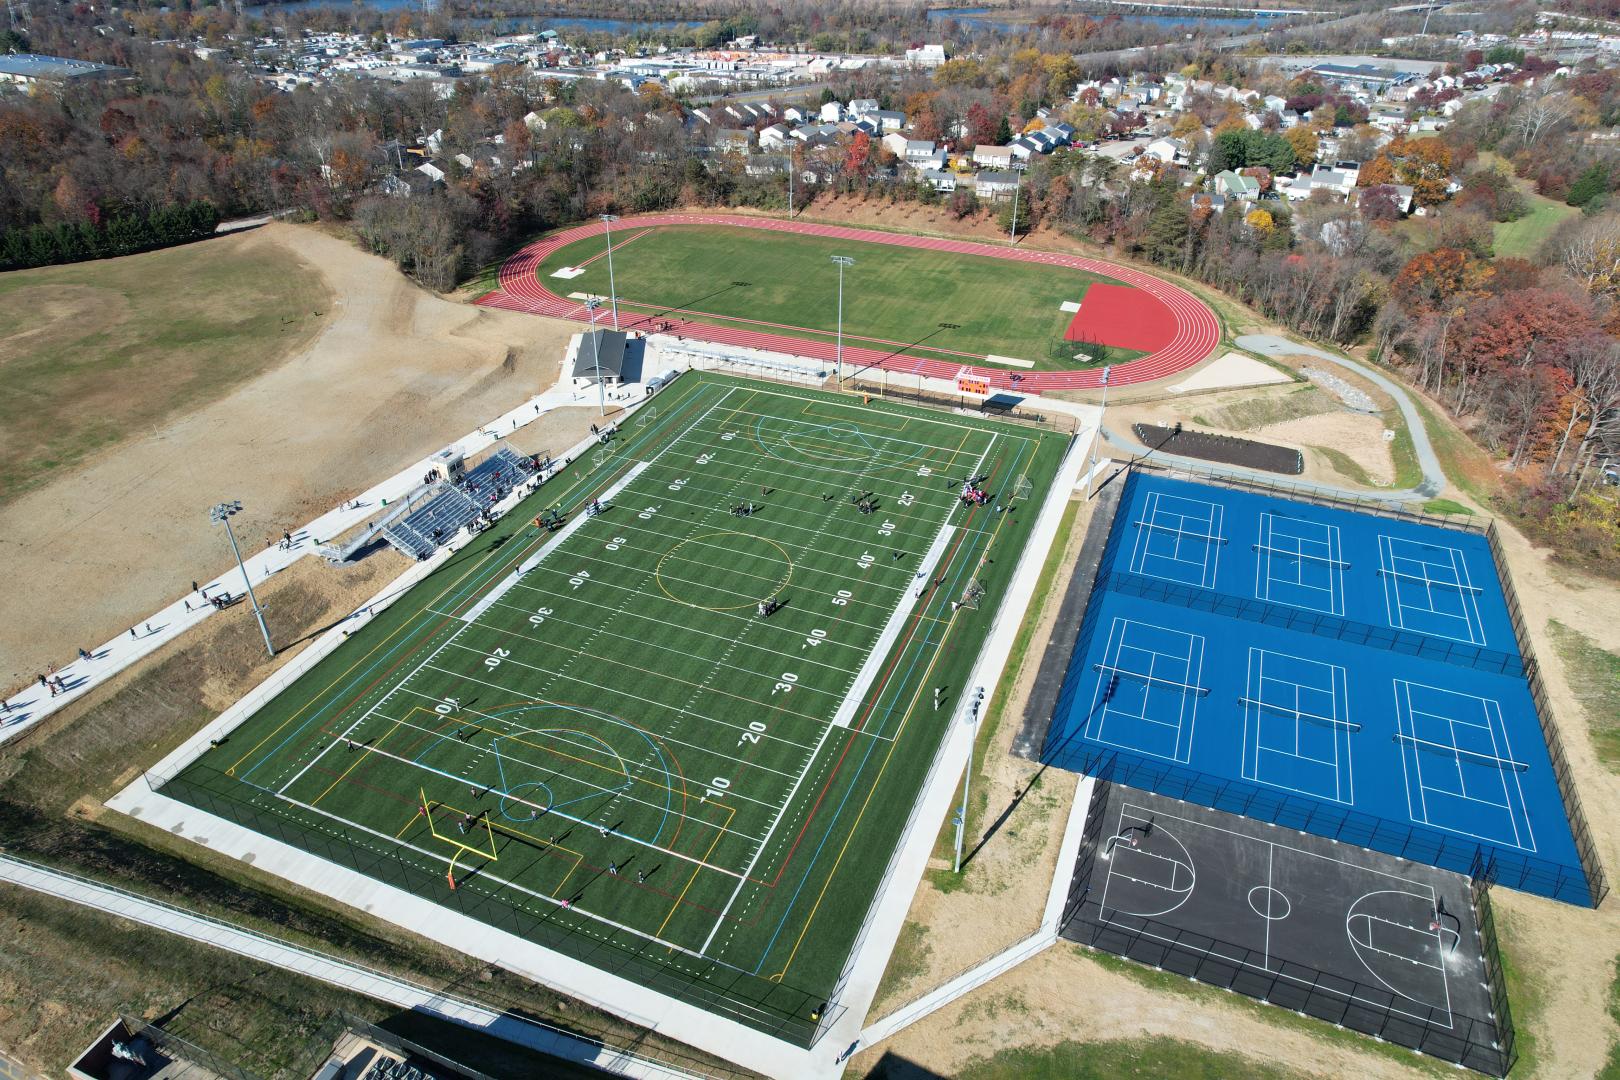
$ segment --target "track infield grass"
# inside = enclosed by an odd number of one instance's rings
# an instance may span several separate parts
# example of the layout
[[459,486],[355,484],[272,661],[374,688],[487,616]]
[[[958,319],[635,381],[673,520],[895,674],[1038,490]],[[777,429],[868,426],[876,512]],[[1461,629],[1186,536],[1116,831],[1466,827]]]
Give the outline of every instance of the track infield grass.
[[[1065,301],[1079,303],[1092,282],[1123,283],[1074,269],[874,243],[735,227],[680,225],[615,230],[612,291],[604,236],[591,236],[555,250],[538,267],[540,281],[559,295],[608,296],[616,290],[621,316],[696,317],[715,324],[809,339],[833,341],[837,331],[838,254],[855,258],[844,277],[843,336],[847,344],[876,349],[905,349],[908,355],[978,363],[989,353],[1032,362],[1035,370],[1067,370],[1123,362],[1145,354],[1139,351],[1063,340],[1073,315],[1059,307]],[[551,276],[566,267],[584,270],[572,279]]]
[[[163,792],[526,938],[803,1045],[813,1037],[913,803],[1063,452],[1066,437],[975,418],[716,376],[687,374],[628,421],[607,448],[583,455],[162,788]],[[963,479],[981,474],[995,504],[968,508],[957,497]],[[548,535],[531,521],[552,506],[571,521],[565,531]],[[982,606],[954,608],[973,581],[986,591]],[[851,498],[869,494],[876,509],[863,514]],[[583,511],[597,497],[608,509],[593,517]],[[782,605],[761,618],[761,599]]]

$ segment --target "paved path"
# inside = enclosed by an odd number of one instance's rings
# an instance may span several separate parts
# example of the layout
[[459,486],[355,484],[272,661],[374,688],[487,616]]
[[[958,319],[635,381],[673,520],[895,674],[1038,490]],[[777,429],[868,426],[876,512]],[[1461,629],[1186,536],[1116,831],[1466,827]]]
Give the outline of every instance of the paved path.
[[[1426,501],[1439,495],[1448,483],[1420,414],[1404,389],[1377,370],[1348,358],[1272,335],[1246,335],[1235,340],[1239,347],[1271,356],[1307,355],[1350,371],[1372,382],[1391,397],[1400,411],[1410,433],[1423,478],[1417,486],[1403,489],[1359,489],[1292,479],[1272,473],[1216,463],[1158,451],[1151,451],[1152,459],[1221,474],[1249,478],[1353,500],[1378,500],[1392,502]],[[1148,454],[1150,450],[1133,437],[1104,428],[1103,438],[1106,443],[1132,456]]]
[[190,912],[177,907],[10,856],[0,855],[0,881],[81,905],[309,977],[410,1011],[419,1011],[573,1063],[585,1065],[626,1076],[670,1080],[696,1075],[641,1056],[615,1050],[572,1034],[335,957]]
[[[629,230],[672,225],[722,225],[1011,260],[1083,270],[1132,285],[1159,299],[1177,319],[1172,341],[1153,354],[1112,366],[1110,381],[1114,386],[1150,381],[1174,374],[1203,361],[1219,343],[1220,324],[1208,305],[1177,285],[1119,264],[1074,255],[987,243],[786,220],[724,214],[655,214],[622,219],[615,248],[632,242],[638,234]],[[880,350],[844,343],[843,352],[847,368],[874,366],[953,380],[964,366],[994,386],[1030,392],[1098,387],[1102,369],[1080,371],[1012,372],[1000,367],[975,366],[984,356],[962,352],[939,360],[906,355],[907,345],[897,342],[879,342],[894,347]],[[541,264],[554,250],[583,239],[604,234],[604,225],[594,222],[555,233],[520,250],[501,267],[498,289],[478,299],[477,304],[587,322],[590,315],[581,300],[559,295],[537,276]],[[728,325],[711,325],[706,314],[694,311],[670,311],[655,316],[633,315],[620,308],[621,327],[633,330],[653,330],[656,323],[671,322],[669,333],[685,338],[831,360],[837,349],[831,338],[800,338],[773,331],[797,328],[749,320],[727,319]]]
[[[205,597],[244,594],[242,572],[233,568],[141,620],[127,631],[55,669],[64,691],[53,693],[36,680],[0,704],[0,743],[4,743],[213,615],[217,611]],[[249,580],[255,588],[325,543],[374,517],[386,502],[399,500],[420,484],[429,459],[423,458],[376,485],[351,502],[327,512],[291,533],[291,547],[273,546],[254,552],[247,537],[238,534]],[[451,444],[468,456],[479,453],[555,408],[589,405],[565,379],[553,387]],[[644,392],[636,386],[615,404],[638,400]],[[205,507],[198,506],[198,528],[210,528],[204,517]],[[222,534],[218,543],[228,543]]]

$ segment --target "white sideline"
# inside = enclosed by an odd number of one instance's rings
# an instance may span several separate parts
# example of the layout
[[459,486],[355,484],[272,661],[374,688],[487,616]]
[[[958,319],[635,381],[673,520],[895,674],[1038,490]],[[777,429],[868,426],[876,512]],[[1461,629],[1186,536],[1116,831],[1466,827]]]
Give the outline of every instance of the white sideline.
[[339,958],[201,915],[150,898],[0,854],[0,881],[101,911],[358,993],[400,1008],[435,1016],[562,1059],[622,1075],[653,1080],[680,1080],[697,1075],[524,1018],[506,1010],[498,1010]]
[[[848,727],[877,673],[910,613],[918,607],[927,603],[926,599],[913,595],[911,604],[897,604],[840,705],[832,721],[832,727]],[[957,532],[956,527],[946,523],[939,531],[924,557],[914,580],[922,580],[930,578],[951,537]]]
[[[865,1018],[895,945],[944,818],[955,800],[958,780],[965,767],[978,725],[962,722],[970,696],[965,692],[901,838],[891,871],[883,881],[866,919],[867,943],[847,971],[843,1000],[850,1018]],[[987,636],[964,687],[996,687],[1008,662],[1014,637],[1027,615],[1041,572],[1086,459],[1084,439],[1073,439],[1058,469],[1010,582],[1004,602],[994,610],[995,624]],[[838,1037],[822,1041],[839,1045],[846,1037],[854,1040],[838,1051],[838,1068],[867,1043],[856,1020],[833,1027]]]
[[[513,571],[461,617],[464,622],[471,624],[506,594],[526,574],[535,568],[556,548],[568,539],[588,520],[587,515],[582,512],[567,522],[562,529],[552,536],[529,558]],[[628,471],[623,478],[614,484],[599,497],[601,501],[608,502],[621,490],[644,471],[650,463],[641,461]]]

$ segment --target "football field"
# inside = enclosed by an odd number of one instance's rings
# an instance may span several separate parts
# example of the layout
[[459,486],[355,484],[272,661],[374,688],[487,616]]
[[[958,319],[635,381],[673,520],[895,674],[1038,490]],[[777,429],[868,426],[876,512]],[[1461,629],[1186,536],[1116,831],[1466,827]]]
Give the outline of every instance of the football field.
[[[972,417],[711,375],[687,374],[463,549],[161,789],[170,795],[584,961],[804,1045],[816,1032],[948,720],[972,688],[963,685],[1067,443],[1068,436]],[[970,506],[960,492],[974,477],[993,499]],[[535,523],[549,509],[561,515],[560,528]]]

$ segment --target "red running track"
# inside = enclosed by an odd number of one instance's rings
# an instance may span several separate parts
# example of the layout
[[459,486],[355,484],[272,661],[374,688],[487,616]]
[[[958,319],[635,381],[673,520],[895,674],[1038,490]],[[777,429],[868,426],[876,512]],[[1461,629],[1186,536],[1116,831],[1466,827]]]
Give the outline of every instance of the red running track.
[[[1021,261],[1076,269],[1113,278],[1150,293],[1168,308],[1176,320],[1175,332],[1163,347],[1141,358],[1112,366],[1110,383],[1115,386],[1151,381],[1173,375],[1204,360],[1220,341],[1219,323],[1209,307],[1184,289],[1121,265],[1068,254],[1004,247],[978,242],[889,233],[849,227],[721,214],[655,214],[623,219],[620,230],[673,225],[725,225]],[[477,300],[477,304],[588,322],[587,311],[580,302],[553,293],[538,277],[539,266],[553,250],[587,237],[602,235],[604,226],[590,222],[555,234],[522,248],[501,267],[498,288]],[[953,381],[963,366],[996,387],[1013,388],[1013,375],[1019,376],[1018,389],[1025,392],[1099,387],[1102,370],[1020,372],[845,344],[844,357],[848,368],[875,367]],[[753,348],[829,361],[835,358],[836,342],[796,338],[767,331],[709,324],[698,314],[672,312],[656,318],[671,325],[668,333],[695,340]],[[651,330],[652,316],[627,317],[621,308],[621,328]]]

